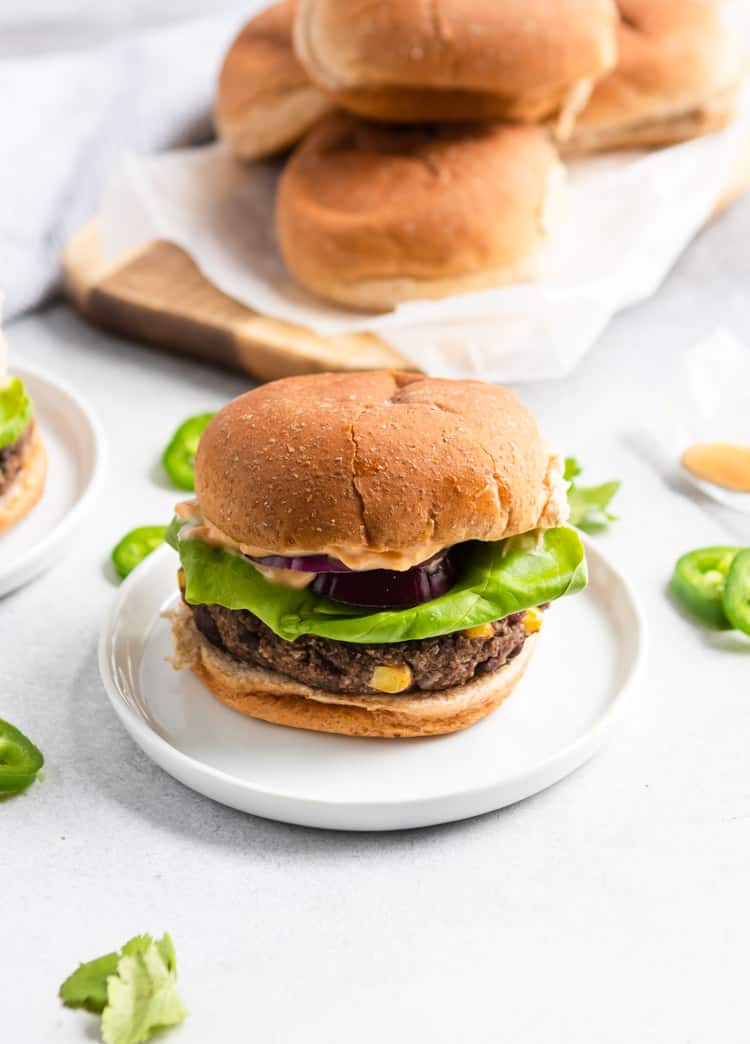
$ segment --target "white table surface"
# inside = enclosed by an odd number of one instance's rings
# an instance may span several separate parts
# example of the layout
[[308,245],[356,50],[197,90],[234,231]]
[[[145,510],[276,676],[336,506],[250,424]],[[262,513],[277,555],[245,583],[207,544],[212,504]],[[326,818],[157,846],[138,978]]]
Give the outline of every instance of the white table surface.
[[133,525],[167,520],[175,495],[162,486],[154,463],[169,432],[188,413],[213,408],[246,386],[241,380],[91,331],[61,306],[11,325],[7,332],[14,359],[61,374],[96,404],[109,444],[111,463],[102,496],[77,551],[42,579],[0,602],[0,714],[21,726],[47,754],[46,779],[25,796],[1,804],[0,1039],[25,1044],[95,1040],[97,1019],[61,1008],[56,987],[79,961],[104,953],[142,931],[173,933],[190,1019],[173,1036],[175,1044],[424,1041],[706,1044],[749,1040],[748,952],[750,823],[750,643],[721,650],[674,611],[663,593],[674,560],[682,550],[719,541],[750,542],[750,521],[692,495],[651,457],[643,432],[660,409],[683,349],[722,322],[749,339],[750,201],[737,206],[699,236],[657,297],[618,319],[574,376],[520,390],[552,438],[583,461],[590,481],[618,477],[625,483],[616,505],[622,519],[601,542],[630,573],[646,608],[651,637],[645,680],[613,742],[591,764],[548,792],[504,811],[452,826],[391,835],[345,835],[284,826],[228,810],[187,790],[151,764],[125,734],[106,700],[95,665],[98,628],[115,591],[106,556],[117,539]]

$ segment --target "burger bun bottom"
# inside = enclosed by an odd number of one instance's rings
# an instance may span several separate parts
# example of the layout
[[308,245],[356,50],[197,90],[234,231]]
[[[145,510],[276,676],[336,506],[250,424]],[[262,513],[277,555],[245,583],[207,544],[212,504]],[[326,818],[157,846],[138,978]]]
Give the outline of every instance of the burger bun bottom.
[[174,669],[188,668],[220,702],[243,714],[268,722],[295,728],[360,737],[401,738],[434,736],[463,730],[489,714],[510,694],[523,675],[536,645],[536,634],[528,637],[519,655],[503,668],[465,685],[437,692],[399,696],[337,694],[309,687],[280,674],[243,663],[211,645],[196,628],[190,608],[181,603],[179,608],[170,614],[175,646]]

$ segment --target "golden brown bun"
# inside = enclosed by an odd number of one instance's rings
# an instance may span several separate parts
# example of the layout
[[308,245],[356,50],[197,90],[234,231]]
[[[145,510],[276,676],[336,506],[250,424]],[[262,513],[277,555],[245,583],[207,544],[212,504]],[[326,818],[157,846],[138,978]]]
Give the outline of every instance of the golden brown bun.
[[220,73],[215,110],[218,134],[240,159],[251,160],[271,155],[294,145],[331,107],[330,101],[310,82],[305,71],[295,57],[292,46],[292,29],[296,4],[291,0],[285,0],[267,9],[247,23],[230,47]]
[[[520,113],[514,116],[507,98],[501,95],[475,91],[445,90],[423,88],[381,87],[331,91],[326,92],[331,104],[366,119],[398,124],[472,122],[523,122],[519,106],[514,106]],[[526,110],[533,113],[534,103],[528,95],[525,99]],[[545,111],[549,107],[546,100],[540,109]],[[530,115],[529,122],[535,122]]]
[[539,120],[558,112],[570,90],[582,80],[599,77],[613,67],[616,58],[615,43],[616,10],[613,0],[443,0],[374,0],[300,0],[294,28],[294,48],[313,81],[328,92],[336,104],[366,116],[389,121],[475,119]]
[[47,456],[36,421],[31,420],[34,427],[24,455],[22,468],[9,488],[0,498],[0,533],[4,532],[27,515],[40,499],[44,490],[47,471]]
[[545,237],[548,205],[559,173],[557,154],[541,128],[484,124],[405,128],[367,123],[341,113],[331,115],[311,131],[292,156],[282,176],[277,199],[277,227],[282,254],[290,271],[304,286],[323,297],[357,308],[390,309],[400,302],[417,298],[432,298],[519,281],[534,274],[533,258]]
[[619,55],[617,68],[595,86],[588,103],[579,115],[569,141],[564,146],[566,154],[573,155],[607,149],[658,146],[685,140],[726,127],[735,113],[739,87],[744,70],[740,50],[722,22],[719,3],[714,0],[620,0]]
[[315,731],[365,737],[399,738],[431,736],[459,731],[472,725],[498,707],[521,679],[536,645],[536,634],[527,638],[519,655],[503,668],[465,685],[434,693],[404,696],[340,695],[309,687],[276,672],[256,668],[238,661],[210,644],[197,630],[190,610],[182,604],[171,616],[175,647],[174,665],[176,669],[189,668],[218,700],[243,714],[276,724]]
[[458,381],[379,371],[366,373],[310,375],[279,380],[242,395],[221,409],[203,435],[196,458],[196,490],[204,517],[250,555],[329,553],[355,568],[408,568],[442,549],[470,539],[493,540],[562,522],[567,507],[559,478],[559,459],[551,455],[531,416],[511,390],[475,381]]

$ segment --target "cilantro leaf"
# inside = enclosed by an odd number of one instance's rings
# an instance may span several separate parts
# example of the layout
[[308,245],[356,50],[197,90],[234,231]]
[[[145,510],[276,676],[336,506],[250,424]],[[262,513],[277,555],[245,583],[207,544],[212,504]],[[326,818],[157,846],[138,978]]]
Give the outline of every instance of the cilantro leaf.
[[165,932],[161,940],[156,940],[156,946],[162,958],[170,973],[176,974],[176,955],[171,937]]
[[115,952],[82,964],[63,982],[59,990],[59,995],[65,1005],[74,1008],[82,1008],[95,1013],[101,1013],[107,1004],[107,980],[110,975],[116,974],[120,954]]
[[580,487],[573,485],[568,493],[568,499],[571,511],[569,523],[592,534],[606,529],[612,521],[616,520],[617,516],[606,510],[611,501],[619,490],[621,483],[617,481],[610,481],[594,487]]
[[83,1008],[102,1015],[102,1034],[105,1044],[142,1044],[158,1031],[179,1024],[187,1013],[176,988],[176,954],[170,937],[166,932],[161,940],[155,940],[149,935],[136,936],[127,942],[118,953],[112,953],[81,965],[60,987],[60,997],[67,1006]]
[[145,934],[134,937],[124,944],[120,953],[121,956],[130,956],[140,954],[144,954],[153,943],[152,936]]
[[589,533],[601,532],[607,528],[611,522],[616,520],[617,516],[610,513],[607,508],[621,486],[620,481],[609,481],[596,486],[586,487],[577,485],[573,480],[581,474],[582,470],[575,458],[565,458],[564,478],[571,483],[568,492],[568,500],[570,507],[569,523]]
[[181,1023],[187,1012],[177,991],[174,964],[174,950],[169,936],[165,935],[157,944],[151,941],[145,949],[136,945],[118,961],[117,974],[108,979],[108,1003],[102,1018],[102,1036],[105,1044],[143,1044],[157,1031]]

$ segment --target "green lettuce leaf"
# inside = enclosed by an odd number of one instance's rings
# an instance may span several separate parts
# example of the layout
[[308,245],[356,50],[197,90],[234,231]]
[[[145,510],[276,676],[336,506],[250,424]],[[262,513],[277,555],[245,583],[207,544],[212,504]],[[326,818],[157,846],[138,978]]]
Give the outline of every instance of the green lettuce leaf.
[[601,532],[607,528],[612,521],[616,521],[617,516],[606,510],[622,484],[618,481],[610,481],[596,486],[586,487],[580,486],[571,481],[581,474],[582,469],[574,458],[567,458],[565,462],[564,478],[572,483],[567,493],[570,510],[569,523],[589,533]]
[[0,449],[12,444],[18,440],[25,430],[31,418],[33,410],[32,403],[26,392],[22,382],[19,378],[15,377],[0,383]]
[[407,609],[370,611],[333,602],[314,593],[310,588],[295,590],[271,584],[243,557],[209,546],[198,539],[187,538],[177,543],[186,581],[186,600],[192,604],[217,604],[233,610],[247,609],[260,618],[276,634],[289,642],[306,633],[353,643],[388,643],[434,637],[486,623],[584,589],[587,579],[584,550],[579,534],[569,527],[547,530],[538,542],[535,533],[491,543],[475,542],[466,545],[460,581],[445,595],[419,606]]
[[137,936],[127,942],[118,953],[112,953],[81,965],[60,987],[60,997],[66,1005],[102,1014],[102,1037],[106,1044],[142,1044],[160,1030],[180,1023],[187,1013],[176,988],[176,956],[171,938],[166,932],[161,940],[154,940],[148,935]]

